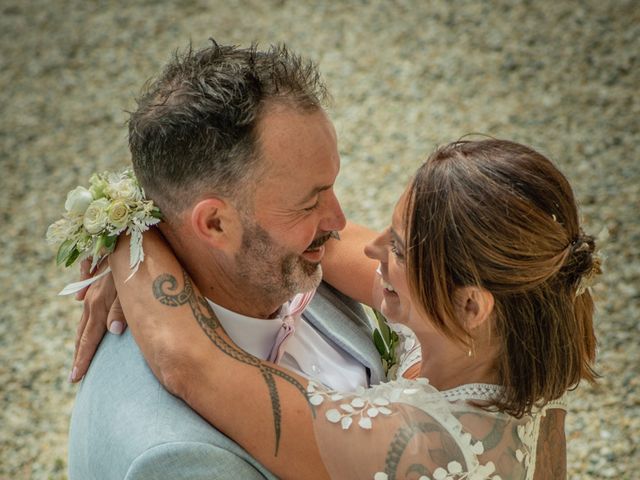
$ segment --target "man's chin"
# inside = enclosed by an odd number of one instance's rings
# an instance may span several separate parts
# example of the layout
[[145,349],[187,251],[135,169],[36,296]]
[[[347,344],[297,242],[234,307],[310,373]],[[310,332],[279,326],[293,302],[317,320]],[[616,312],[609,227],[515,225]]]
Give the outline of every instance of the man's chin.
[[300,264],[300,277],[296,283],[297,285],[297,293],[304,293],[313,290],[318,287],[322,280],[322,268],[320,263],[307,262],[306,260],[302,259],[303,260]]

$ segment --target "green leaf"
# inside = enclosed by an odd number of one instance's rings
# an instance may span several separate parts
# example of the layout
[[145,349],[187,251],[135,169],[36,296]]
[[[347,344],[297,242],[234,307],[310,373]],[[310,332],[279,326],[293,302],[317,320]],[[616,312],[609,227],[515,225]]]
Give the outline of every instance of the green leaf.
[[75,249],[76,243],[74,240],[68,239],[61,244],[58,250],[56,257],[56,264],[59,265],[68,262],[68,259],[74,249]]
[[114,236],[108,236],[103,239],[103,244],[104,248],[108,250],[109,252],[113,251],[113,249],[116,243],[118,236],[116,235],[112,235]]
[[388,351],[386,345],[381,335],[380,331],[376,329],[373,333],[373,338],[376,348],[382,357],[386,357],[388,353]]
[[74,247],[66,261],[65,266],[68,267],[72,265],[78,257],[80,253],[79,250]]
[[389,326],[386,317],[376,310],[376,315],[384,341],[388,347],[392,347],[392,336],[394,332]]

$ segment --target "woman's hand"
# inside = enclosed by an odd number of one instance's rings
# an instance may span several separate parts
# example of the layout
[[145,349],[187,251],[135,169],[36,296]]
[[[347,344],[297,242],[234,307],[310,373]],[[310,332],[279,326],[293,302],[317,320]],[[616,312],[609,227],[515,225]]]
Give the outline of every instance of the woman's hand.
[[[75,347],[72,369],[69,378],[69,382],[76,382],[83,378],[87,371],[95,353],[106,331],[119,335],[126,329],[126,320],[119,301],[112,275],[107,275],[76,294],[76,299],[83,301],[83,312],[76,332]],[[81,263],[81,281],[91,277],[89,273],[90,260],[86,260]],[[104,261],[96,273],[97,275],[106,268],[108,263]]]

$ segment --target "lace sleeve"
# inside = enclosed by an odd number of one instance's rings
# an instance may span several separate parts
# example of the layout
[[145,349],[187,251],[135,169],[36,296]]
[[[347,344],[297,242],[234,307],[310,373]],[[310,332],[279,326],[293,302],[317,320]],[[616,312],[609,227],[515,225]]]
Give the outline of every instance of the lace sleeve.
[[530,418],[517,419],[495,412],[487,412],[464,401],[449,402],[424,379],[412,381],[401,379],[348,395],[324,390],[313,382],[309,386],[309,399],[318,408],[314,426],[320,452],[327,469],[333,479],[365,479],[384,480],[399,479],[440,480],[523,479],[527,476],[531,446],[526,444],[527,433],[531,426]]

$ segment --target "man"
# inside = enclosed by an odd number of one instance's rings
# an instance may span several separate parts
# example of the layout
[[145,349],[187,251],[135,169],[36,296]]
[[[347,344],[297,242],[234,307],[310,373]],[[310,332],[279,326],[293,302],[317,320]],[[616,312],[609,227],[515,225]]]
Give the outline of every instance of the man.
[[[135,172],[148,197],[156,202],[166,217],[162,231],[182,264],[207,298],[226,331],[238,346],[260,358],[272,360],[336,389],[350,390],[383,380],[381,364],[359,306],[322,284],[307,308],[307,303],[323,276],[319,265],[328,237],[345,226],[345,219],[332,187],[340,166],[335,132],[321,105],[326,93],[315,66],[279,47],[263,52],[214,44],[210,47],[174,58],[141,99],[129,122],[129,140]],[[274,478],[258,462],[161,387],[149,370],[129,333],[122,336],[108,336],[102,343],[78,393],[71,422],[69,452],[69,475],[71,479]]]

